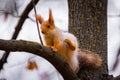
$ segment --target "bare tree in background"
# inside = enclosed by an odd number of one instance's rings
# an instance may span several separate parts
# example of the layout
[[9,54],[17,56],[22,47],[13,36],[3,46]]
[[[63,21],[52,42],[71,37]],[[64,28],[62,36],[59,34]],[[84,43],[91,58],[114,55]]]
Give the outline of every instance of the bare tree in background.
[[18,16],[19,14],[18,15],[18,10],[20,6],[21,2],[16,0],[0,0],[0,13],[3,13],[4,15],[4,20],[6,20],[8,16],[8,14],[12,15],[13,16]]

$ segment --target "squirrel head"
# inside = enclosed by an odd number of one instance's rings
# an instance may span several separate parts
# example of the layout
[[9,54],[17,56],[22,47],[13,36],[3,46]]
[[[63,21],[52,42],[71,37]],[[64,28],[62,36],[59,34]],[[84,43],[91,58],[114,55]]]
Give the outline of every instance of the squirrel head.
[[36,19],[38,20],[41,25],[41,32],[44,34],[48,34],[53,30],[55,29],[54,19],[53,18],[52,11],[53,10],[49,9],[49,16],[48,20],[44,21],[44,20],[41,16],[37,15],[35,15]]

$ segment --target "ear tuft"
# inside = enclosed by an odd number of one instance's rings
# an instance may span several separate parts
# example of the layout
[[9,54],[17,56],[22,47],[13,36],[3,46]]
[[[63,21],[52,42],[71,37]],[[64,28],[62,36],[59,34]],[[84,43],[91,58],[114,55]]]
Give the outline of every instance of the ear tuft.
[[48,20],[50,24],[54,24],[54,19],[53,18],[52,11],[53,10],[49,9],[49,19]]
[[35,15],[36,18],[39,22],[41,25],[44,21],[44,20],[41,16],[37,15]]

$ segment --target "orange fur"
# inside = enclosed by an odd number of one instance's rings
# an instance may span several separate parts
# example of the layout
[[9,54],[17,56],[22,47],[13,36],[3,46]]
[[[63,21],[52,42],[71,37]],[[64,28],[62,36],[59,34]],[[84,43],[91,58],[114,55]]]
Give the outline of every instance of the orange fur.
[[[89,50],[84,50],[84,51],[78,48],[78,43],[76,38],[73,34],[69,33],[65,33],[55,26],[54,20],[52,15],[52,11],[50,9],[49,11],[49,16],[48,20],[44,21],[44,19],[40,16],[36,15],[36,19],[40,22],[41,26],[41,32],[42,32],[44,36],[45,44],[46,46],[51,48],[59,54],[57,55],[59,55],[66,61],[67,61],[71,68],[75,73],[79,70],[79,66],[81,69],[82,65],[83,67],[85,66],[89,67],[93,66],[97,67],[101,65],[101,58],[96,54],[92,54],[94,53],[87,51]],[[80,63],[80,67],[79,65]]]
[[[58,56],[59,55],[66,61],[67,61],[70,66],[75,73],[78,69],[79,69],[77,57],[76,54],[77,56],[76,50],[77,52],[77,42],[76,37],[69,33],[66,35],[59,29],[55,26],[54,20],[52,15],[52,11],[50,9],[49,12],[49,16],[48,20],[44,21],[44,19],[40,16],[37,15],[35,16],[37,20],[38,20],[41,25],[41,31],[44,35],[45,44],[46,46],[51,48],[55,51],[58,52]],[[66,36],[68,35],[73,36],[71,37],[75,40],[71,40],[70,37]]]
[[72,50],[74,51],[76,48],[76,44],[72,43],[70,39],[66,38],[68,39],[65,39],[65,41],[69,46],[71,49]]
[[41,16],[35,15],[36,18],[39,22],[40,23],[44,22],[44,20]]

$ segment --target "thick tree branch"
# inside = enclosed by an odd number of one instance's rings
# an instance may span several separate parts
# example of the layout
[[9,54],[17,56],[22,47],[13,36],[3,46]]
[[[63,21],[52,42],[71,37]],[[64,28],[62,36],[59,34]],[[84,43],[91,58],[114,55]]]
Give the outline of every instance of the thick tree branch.
[[[30,12],[33,8],[33,4],[32,0],[31,1],[27,6],[23,12],[17,25],[16,24],[15,32],[13,34],[12,39],[16,39],[24,23],[26,19],[27,18],[28,18],[29,11]],[[3,56],[0,61],[1,65],[0,63],[0,71],[2,69],[5,62],[6,62],[9,55],[9,51],[6,51],[3,55]],[[34,0],[34,4],[36,5],[37,4],[39,0]]]
[[47,48],[45,47],[40,45],[39,43],[27,41],[21,40],[4,40],[0,39],[0,50],[13,51],[13,52],[18,51],[30,52],[31,53],[42,57],[46,59],[53,64],[56,69],[60,72],[64,79],[65,80],[78,80],[76,75],[73,73],[71,69],[66,62],[62,60],[59,56],[55,55],[58,54],[52,50],[53,49]]
[[115,80],[120,80],[120,75],[119,75],[115,77]]

